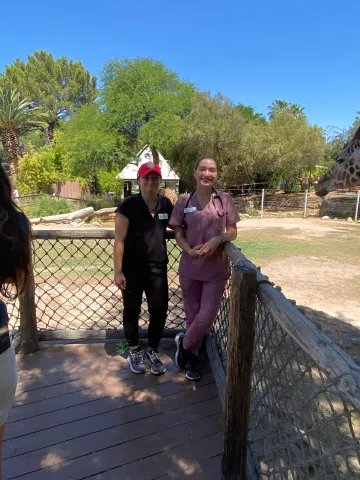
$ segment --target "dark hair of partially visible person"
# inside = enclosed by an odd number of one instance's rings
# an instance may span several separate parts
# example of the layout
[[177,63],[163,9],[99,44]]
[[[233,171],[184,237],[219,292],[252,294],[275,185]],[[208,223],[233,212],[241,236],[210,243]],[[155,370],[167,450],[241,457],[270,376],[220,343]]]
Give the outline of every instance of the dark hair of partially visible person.
[[30,227],[25,216],[17,207],[12,199],[12,192],[10,180],[0,164],[0,294],[7,298],[14,298],[22,293],[29,277],[29,268],[31,253],[29,246]]
[[196,161],[194,169],[196,171],[200,164],[202,160],[209,159],[214,161],[218,169],[218,164],[216,158],[211,155],[201,155]]

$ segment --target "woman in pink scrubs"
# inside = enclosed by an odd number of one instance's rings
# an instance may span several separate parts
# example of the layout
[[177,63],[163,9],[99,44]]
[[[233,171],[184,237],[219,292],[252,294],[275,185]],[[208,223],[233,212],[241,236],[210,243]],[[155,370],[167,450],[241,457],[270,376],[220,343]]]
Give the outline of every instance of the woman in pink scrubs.
[[237,235],[237,229],[236,224],[240,219],[231,196],[226,193],[217,191],[214,186],[218,177],[217,163],[213,157],[205,155],[199,158],[195,166],[194,175],[196,182],[196,189],[191,193],[179,198],[174,208],[169,224],[175,231],[176,240],[182,251],[179,269],[180,284],[182,291],[187,327],[186,334],[181,333],[176,336],[177,350],[175,360],[178,367],[186,370],[186,375],[189,380],[200,380],[200,375],[197,368],[198,352],[204,335],[210,328],[216,317],[230,271],[229,263],[224,248],[224,243],[236,239]]

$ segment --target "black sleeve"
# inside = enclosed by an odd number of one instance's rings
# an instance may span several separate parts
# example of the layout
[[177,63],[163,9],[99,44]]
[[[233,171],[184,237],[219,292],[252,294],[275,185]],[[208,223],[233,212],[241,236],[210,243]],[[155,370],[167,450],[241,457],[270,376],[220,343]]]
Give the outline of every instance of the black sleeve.
[[116,210],[116,212],[130,219],[131,215],[131,211],[133,210],[133,197],[128,197],[127,199],[123,200]]
[[170,220],[174,207],[170,200],[168,198],[167,201],[168,199],[168,203],[167,207],[169,220]]

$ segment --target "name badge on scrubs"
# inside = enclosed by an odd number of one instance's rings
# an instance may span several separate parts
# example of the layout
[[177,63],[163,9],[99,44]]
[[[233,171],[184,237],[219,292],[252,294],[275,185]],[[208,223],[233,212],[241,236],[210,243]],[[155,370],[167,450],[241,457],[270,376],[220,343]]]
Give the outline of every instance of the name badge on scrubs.
[[160,220],[167,220],[168,218],[168,214],[166,213],[161,214],[161,212],[158,216]]
[[184,213],[192,213],[196,211],[197,210],[196,207],[187,207],[189,208],[184,208]]

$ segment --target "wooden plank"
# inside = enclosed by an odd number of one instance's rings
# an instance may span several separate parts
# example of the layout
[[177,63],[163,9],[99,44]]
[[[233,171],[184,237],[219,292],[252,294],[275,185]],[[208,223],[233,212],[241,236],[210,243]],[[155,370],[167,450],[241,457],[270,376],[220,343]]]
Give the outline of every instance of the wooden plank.
[[[15,400],[13,404],[13,408],[18,406],[27,405],[48,399],[57,398],[61,396],[83,391],[103,384],[106,377],[106,388],[104,388],[104,393],[109,385],[120,382],[132,381],[134,378],[134,373],[129,369],[127,361],[119,357],[118,358],[118,369],[112,372],[108,372],[102,371],[98,373],[92,372],[91,376],[84,376],[79,379],[71,380],[55,385],[24,391],[23,393],[17,392]],[[179,372],[172,359],[164,356],[163,358],[163,362],[167,369],[167,377],[173,373],[177,376]],[[126,361],[127,368],[120,369],[120,360],[124,365]]]
[[[37,461],[36,470],[28,473],[23,478],[27,480],[63,480],[68,477],[74,480],[80,480],[87,476],[93,475],[156,454],[219,432],[220,428],[220,415],[216,413],[200,418],[189,423],[180,415],[176,415],[175,423],[187,422],[174,427],[165,429],[161,432],[152,433],[148,426],[152,420],[140,422],[138,434],[140,438],[122,443],[116,436],[112,440],[112,445],[105,449],[100,446],[87,455],[82,455],[68,461],[62,461],[62,458],[55,455],[50,459],[42,459],[41,465],[46,465],[46,461],[50,461],[52,466],[39,469],[39,460]],[[6,461],[4,465],[5,477],[9,479],[18,475],[7,471]],[[81,450],[83,442],[76,442],[77,448]],[[156,428],[157,422],[153,422]]]
[[175,479],[218,480],[220,472],[220,458],[218,454],[221,449],[221,443],[222,437],[220,433],[216,433],[211,435],[140,460],[105,472],[94,476],[88,477],[89,480],[118,480],[122,479],[133,480],[173,480]]
[[[272,316],[272,317],[307,354],[314,360],[321,370],[325,373],[344,396],[351,403],[358,409],[360,409],[360,368],[340,347],[321,331],[286,298],[282,293],[277,290],[268,283],[263,283],[258,285],[258,298]],[[255,268],[253,264],[232,244],[228,244],[225,248],[232,262],[237,263],[241,263],[250,268]],[[257,270],[257,280],[267,282],[267,278]]]
[[117,404],[113,405],[113,410],[97,413],[94,411],[92,416],[85,418],[75,419],[67,423],[63,423],[51,428],[47,428],[37,432],[28,433],[14,439],[8,439],[4,441],[3,448],[3,458],[9,458],[44,448],[87,435],[94,432],[111,428],[121,424],[126,424],[172,410],[176,411],[182,415],[185,407],[213,399],[218,401],[216,393],[216,386],[212,383],[200,387],[195,390],[189,389],[175,393],[165,397],[160,397],[155,404],[146,402],[134,404],[123,408]]
[[[67,363],[66,367],[62,366],[62,370],[51,372],[45,375],[41,369],[31,369],[29,373],[18,371],[19,379],[17,390],[17,395],[39,389],[62,384],[85,378],[89,378],[89,375],[97,375],[101,373],[104,377],[118,373],[121,377],[122,373],[129,372],[129,365],[123,356],[114,355],[102,358],[99,358],[90,356],[85,359],[83,364],[76,362]],[[174,350],[162,350],[162,360],[166,363],[168,370],[177,370],[173,362],[174,354]],[[211,369],[208,359],[200,357],[199,367],[203,371],[207,371]]]
[[[5,461],[3,467],[5,471],[16,472],[17,477],[39,469],[39,458],[43,459],[41,464],[42,468],[51,467],[94,452],[113,447],[122,443],[127,443],[147,435],[159,433],[166,429],[175,427],[180,424],[193,422],[193,421],[219,413],[221,409],[218,398],[207,400],[203,399],[202,403],[198,403],[180,409],[172,410],[151,415],[151,410],[147,417],[136,420],[109,428],[91,432],[83,436],[72,439],[21,455],[18,455]],[[101,426],[99,422],[98,428]]]
[[[221,466],[221,455],[216,455],[197,462],[193,464],[190,463],[187,455],[192,453],[187,451],[191,450],[192,444],[187,444],[184,448],[184,446],[172,450],[171,453],[175,457],[184,459],[179,465],[177,462],[171,470],[171,473],[157,477],[156,480],[184,480],[184,470],[179,468],[185,463],[186,473],[186,479],[207,480],[218,480]],[[201,440],[195,446],[205,447],[208,455],[217,451],[217,444],[221,442],[221,435],[215,435]],[[90,477],[94,479],[99,478],[106,478],[100,476]],[[115,476],[109,476],[108,479],[115,479]],[[202,457],[197,453],[197,459]]]
[[182,391],[192,390],[213,383],[212,373],[205,373],[196,386],[188,382],[183,376],[166,380],[164,375],[154,384],[153,376],[143,376],[132,384],[128,384],[124,386],[119,385],[115,388],[108,390],[107,395],[102,394],[90,398],[80,393],[71,394],[65,397],[60,397],[61,402],[56,402],[56,406],[52,405],[53,400],[44,400],[43,405],[34,410],[31,406],[18,407],[14,410],[27,409],[25,413],[19,412],[16,418],[17,422],[12,419],[13,410],[10,413],[5,434],[7,438],[13,438],[83,418],[90,417],[97,414],[149,400],[153,398],[166,397]]
[[256,270],[242,266],[234,266],[232,274],[232,285],[229,324],[228,357],[225,409],[224,450],[222,459],[221,476],[222,480],[246,480],[246,473],[248,442],[248,432],[251,392],[252,365],[255,330]]
[[16,406],[11,410],[8,419],[9,423],[60,410],[84,403],[91,402],[100,398],[110,397],[115,397],[136,392],[148,388],[155,384],[170,383],[175,380],[178,384],[187,382],[185,375],[177,371],[169,371],[167,374],[156,377],[150,374],[138,375],[133,375],[124,380],[115,376],[108,381],[104,381],[104,377],[100,377],[96,383],[90,375],[88,381],[84,382],[84,387],[80,390],[63,395],[38,401],[33,403]]

